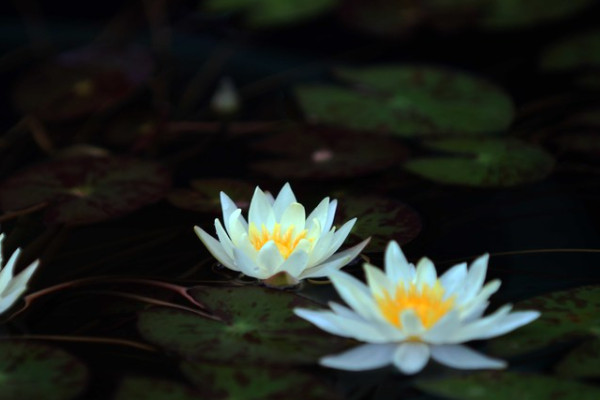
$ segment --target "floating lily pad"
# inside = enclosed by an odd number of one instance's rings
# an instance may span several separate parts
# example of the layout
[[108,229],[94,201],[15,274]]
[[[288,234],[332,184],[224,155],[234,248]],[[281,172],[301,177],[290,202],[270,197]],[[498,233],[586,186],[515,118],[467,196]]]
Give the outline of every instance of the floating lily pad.
[[487,6],[483,15],[479,22],[480,26],[492,29],[506,29],[521,28],[565,19],[575,15],[594,3],[594,0],[573,0],[569,1],[559,0],[494,0],[487,2]]
[[518,399],[533,399],[592,400],[600,398],[600,389],[594,386],[554,377],[522,373],[504,372],[480,372],[466,375],[439,379],[418,380],[416,386],[427,393],[450,399],[467,400],[495,400]]
[[352,88],[329,85],[310,85],[296,87],[297,98],[309,122],[334,126],[360,131],[387,133],[405,137],[414,137],[438,135],[473,135],[478,136],[502,132],[510,125],[514,116],[514,106],[509,96],[500,88],[482,79],[462,73],[441,68],[422,66],[385,66],[366,68],[344,68],[336,70],[337,76],[356,85]]
[[282,399],[296,400],[313,399],[326,400],[340,398],[332,390],[321,381],[307,374],[296,370],[284,368],[264,368],[233,367],[229,365],[191,363],[187,362],[182,364],[182,372],[193,382],[197,385],[198,389],[206,398],[215,399],[273,400]]
[[174,352],[186,359],[239,364],[269,363],[275,364],[314,363],[319,357],[341,348],[345,341],[339,338],[324,333],[305,321],[295,316],[291,310],[295,307],[316,307],[314,303],[288,292],[270,290],[258,287],[236,287],[234,288],[204,288],[192,290],[191,294],[223,321],[215,321],[175,309],[161,308],[153,308],[141,313],[138,322],[139,331],[148,341]]
[[600,333],[600,317],[598,311],[600,307],[600,286],[586,286],[580,288],[550,293],[517,303],[515,308],[522,309],[537,310],[541,312],[541,317],[533,322],[506,335],[489,341],[490,351],[497,355],[508,356],[530,352],[558,342],[563,342],[574,338],[588,336]]
[[155,163],[127,158],[117,158],[101,157],[99,158],[72,158],[44,163],[19,172],[4,182],[0,187],[0,206],[5,211],[17,210],[45,202],[49,203],[45,211],[45,219],[46,223],[86,224],[120,216],[156,201],[164,195],[170,186],[170,178],[168,172],[161,166]]
[[117,390],[114,400],[199,400],[206,399],[194,390],[182,384],[175,382],[163,379],[144,377],[126,377],[121,382]]
[[540,64],[542,69],[549,71],[564,71],[595,67],[600,68],[600,31],[593,31],[576,35],[560,41],[551,46],[542,54]]
[[426,146],[432,149],[455,154],[423,158],[419,158],[408,161],[405,165],[406,169],[425,178],[439,183],[483,187],[507,187],[542,180],[552,171],[554,164],[553,157],[540,148],[514,139],[487,139],[483,140],[469,139],[450,139],[427,142]]
[[61,120],[78,117],[105,109],[129,96],[134,90],[150,76],[153,68],[152,60],[147,52],[135,47],[120,49],[113,49],[101,47],[88,47],[62,54],[54,60],[28,73],[16,86],[14,96],[18,108],[25,113],[31,113],[45,120]]
[[4,400],[41,399],[54,400],[62,400],[73,399],[82,392],[88,382],[88,370],[79,360],[62,350],[38,343],[15,340],[1,340],[0,345],[0,397]]
[[252,169],[265,175],[276,178],[320,179],[341,178],[351,178],[379,171],[401,163],[405,159],[407,152],[403,146],[388,138],[365,137],[360,135],[354,135],[348,132],[316,130],[286,132],[270,136],[255,144],[254,148],[259,151],[269,153],[278,158],[255,162],[251,165]]
[[596,378],[600,377],[600,330],[598,334],[599,337],[586,341],[567,354],[567,356],[556,366],[555,371],[560,375],[579,378]]
[[390,240],[396,240],[402,245],[412,241],[420,232],[422,227],[420,218],[416,211],[409,206],[401,202],[390,199],[378,197],[347,197],[339,202],[337,216],[337,221],[343,222],[355,217],[357,221],[350,236],[361,239],[372,237],[366,251],[372,252],[380,252],[385,249]]
[[330,11],[335,7],[339,0],[313,0],[309,1],[303,0],[209,0],[205,3],[205,7],[208,11],[217,12],[228,12],[243,13],[245,22],[249,26],[255,28],[265,28],[292,24],[316,17]]
[[220,195],[221,191],[225,192],[236,204],[240,208],[244,209],[248,207],[254,190],[254,187],[246,182],[232,179],[201,179],[190,182],[192,190],[186,189],[177,189],[173,191],[168,195],[168,199],[171,204],[177,207],[188,210],[200,212],[214,213],[221,210]]

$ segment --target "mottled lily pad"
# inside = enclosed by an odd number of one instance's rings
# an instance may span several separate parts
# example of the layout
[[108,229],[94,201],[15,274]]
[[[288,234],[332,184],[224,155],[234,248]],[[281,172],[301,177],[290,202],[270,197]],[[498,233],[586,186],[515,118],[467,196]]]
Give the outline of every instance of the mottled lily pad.
[[321,356],[340,349],[346,341],[324,333],[305,321],[295,316],[291,310],[295,307],[316,307],[314,303],[291,293],[256,287],[236,287],[234,288],[201,288],[193,290],[191,294],[202,303],[223,322],[212,320],[178,310],[166,308],[154,308],[142,312],[139,317],[138,328],[143,337],[149,341],[177,354],[185,359],[242,364],[268,363],[275,364],[314,363]]
[[163,379],[144,377],[126,377],[121,382],[117,390],[114,400],[195,400],[206,399],[194,390],[182,384],[176,382]]
[[582,33],[562,40],[551,46],[542,54],[540,64],[542,69],[549,71],[562,71],[575,70],[594,67],[600,69],[600,31],[592,31],[590,32]]
[[404,165],[406,169],[418,175],[439,183],[483,187],[507,187],[542,180],[553,170],[554,160],[552,156],[540,148],[515,139],[487,139],[483,140],[469,139],[449,139],[427,142],[426,147],[446,153],[454,153],[450,155],[412,159]]
[[316,17],[332,10],[338,2],[338,0],[313,0],[309,1],[303,0],[207,0],[204,7],[209,11],[216,12],[228,12],[243,13],[245,23],[249,26],[255,28],[266,28],[276,26],[281,26],[299,22]]
[[19,210],[44,202],[48,203],[44,213],[46,223],[86,224],[120,216],[156,201],[164,195],[170,186],[170,178],[168,172],[161,166],[152,162],[126,158],[94,157],[96,158],[71,158],[43,163],[20,172],[5,181],[0,187],[0,206],[5,211]]
[[515,309],[524,309],[537,310],[541,312],[541,317],[533,322],[506,335],[489,341],[489,350],[497,355],[506,356],[521,354],[540,349],[554,343],[561,342],[580,337],[589,336],[600,333],[600,286],[586,286],[580,288],[550,293],[520,302],[516,304]]
[[29,72],[16,86],[14,96],[18,108],[25,113],[31,113],[42,119],[55,121],[78,117],[105,109],[127,97],[150,76],[153,68],[153,62],[148,53],[138,48],[113,49],[102,47],[88,47],[63,54],[40,67]]
[[384,250],[390,240],[396,240],[402,245],[412,241],[420,232],[422,227],[420,218],[416,211],[404,203],[390,199],[378,197],[349,197],[340,200],[335,220],[342,223],[356,216],[357,220],[350,236],[361,239],[372,237],[369,245],[365,250],[371,252],[380,252]]
[[4,400],[41,399],[56,400],[66,400],[75,398],[82,392],[88,382],[88,371],[84,364],[71,355],[62,350],[38,343],[15,340],[1,340],[0,345],[0,397]]
[[281,399],[298,400],[311,399],[326,400],[340,398],[332,390],[321,381],[307,374],[296,370],[285,368],[264,368],[233,367],[229,365],[191,363],[187,362],[182,364],[182,372],[193,382],[197,385],[198,389],[206,398],[215,399],[274,400]]
[[236,204],[240,208],[244,209],[248,207],[254,188],[254,187],[246,182],[232,179],[198,179],[190,182],[191,189],[177,189],[171,192],[168,196],[168,201],[173,205],[180,208],[193,211],[211,213],[217,212],[221,210],[220,195],[221,191],[225,192]]
[[340,127],[360,131],[387,133],[405,137],[414,137],[438,135],[473,135],[478,136],[502,132],[510,125],[514,115],[514,106],[509,96],[501,89],[485,80],[459,72],[441,68],[424,66],[399,66],[369,67],[365,68],[341,68],[336,70],[336,76],[355,85],[349,88],[330,85],[305,85],[296,88],[297,98],[309,122]]
[[579,378],[596,378],[600,377],[600,330],[598,334],[599,337],[586,341],[567,354],[564,359],[559,362],[555,368],[555,371],[560,375]]
[[532,399],[593,400],[600,397],[600,389],[594,386],[554,377],[522,373],[506,372],[480,372],[471,374],[439,379],[418,380],[416,386],[427,393],[450,399],[465,400],[495,400],[518,399]]
[[299,130],[273,135],[255,144],[254,149],[281,157],[252,163],[251,168],[256,171],[271,177],[278,178],[325,179],[334,178],[351,178],[379,171],[401,163],[406,156],[407,152],[403,146],[388,138],[378,137],[366,137],[342,131],[308,130]]
[[479,22],[480,26],[492,29],[506,29],[521,28],[546,23],[552,22],[571,17],[593,4],[594,0],[572,0],[568,1],[560,0],[495,0],[487,2],[487,6],[483,15]]

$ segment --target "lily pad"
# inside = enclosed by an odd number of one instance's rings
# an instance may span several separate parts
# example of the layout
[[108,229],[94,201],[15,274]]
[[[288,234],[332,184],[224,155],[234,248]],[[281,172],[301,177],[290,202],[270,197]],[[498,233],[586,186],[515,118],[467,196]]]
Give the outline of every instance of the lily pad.
[[441,396],[449,399],[468,400],[533,399],[590,400],[600,398],[600,389],[594,386],[554,377],[522,373],[506,372],[479,372],[471,374],[439,379],[418,380],[416,386],[420,389],[430,394]]
[[357,220],[350,236],[361,239],[372,237],[366,252],[381,252],[385,249],[390,240],[396,240],[402,245],[412,241],[420,232],[422,227],[421,220],[417,212],[406,204],[395,200],[379,197],[348,197],[339,202],[337,218],[340,223],[356,216]]
[[548,71],[565,71],[582,69],[587,68],[600,68],[600,31],[592,31],[590,32],[582,33],[562,40],[551,46],[542,54],[540,64],[542,69]]
[[292,313],[294,307],[316,307],[315,303],[288,292],[270,290],[260,287],[210,288],[192,289],[191,295],[206,306],[220,321],[212,320],[179,310],[166,308],[153,308],[142,312],[139,317],[138,328],[143,337],[151,342],[190,360],[210,362],[224,362],[232,364],[254,364],[258,363],[279,364],[314,363],[319,357],[340,349],[347,341],[324,333]]
[[66,53],[30,72],[16,85],[14,98],[18,108],[24,113],[31,113],[42,119],[55,121],[79,117],[108,108],[128,96],[151,75],[153,62],[148,53],[136,47],[117,49],[91,46]]
[[406,169],[420,176],[439,183],[482,187],[508,187],[542,180],[553,170],[554,160],[552,156],[540,148],[515,139],[448,139],[443,140],[427,142],[426,147],[446,153],[455,153],[451,155],[445,155],[433,157],[419,158],[408,161],[405,165]]
[[587,7],[593,4],[595,0],[573,0],[569,1],[559,0],[494,0],[488,2],[485,12],[479,21],[479,25],[486,28],[495,29],[510,29],[527,27],[545,23],[553,22],[568,18],[582,11]]
[[239,208],[246,209],[254,191],[254,187],[246,182],[232,179],[200,179],[189,182],[192,189],[177,189],[171,192],[168,196],[168,201],[173,205],[179,208],[193,211],[211,213],[217,212],[221,210],[220,195],[221,191],[225,192],[236,204]]
[[0,206],[5,211],[22,209],[44,202],[48,203],[45,212],[45,221],[50,224],[61,223],[72,225],[87,224],[120,216],[158,200],[165,194],[171,184],[168,172],[161,166],[155,163],[128,158],[95,157],[97,158],[71,158],[43,163],[20,172],[5,181],[0,187]]
[[309,1],[303,0],[207,0],[204,7],[209,11],[216,12],[228,12],[243,13],[245,23],[249,26],[255,28],[266,28],[276,26],[281,26],[299,22],[319,16],[332,10],[337,4],[339,0],[313,0]]
[[309,122],[346,128],[352,130],[393,134],[404,137],[415,137],[439,135],[469,135],[480,136],[503,132],[512,122],[514,115],[514,107],[511,99],[502,89],[483,79],[459,72],[437,67],[398,65],[366,68],[341,68],[336,70],[336,76],[353,84],[351,88],[329,85],[305,85],[296,88],[297,98]]
[[182,384],[176,382],[163,379],[144,377],[126,377],[121,382],[117,390],[114,400],[195,400],[206,399],[194,390]]
[[273,135],[255,144],[254,149],[281,157],[257,162],[251,165],[252,169],[265,175],[276,178],[320,179],[341,178],[351,178],[379,171],[401,163],[406,156],[407,152],[403,146],[388,138],[366,137],[342,131],[308,130],[299,130]]
[[299,400],[310,399],[327,400],[340,398],[331,389],[321,381],[305,373],[296,370],[284,368],[238,368],[228,365],[191,363],[185,361],[181,368],[183,373],[193,382],[197,385],[198,389],[206,398],[214,399],[275,400],[280,399]]
[[600,377],[600,330],[598,333],[599,337],[586,341],[567,354],[565,358],[559,362],[555,369],[558,374],[568,377],[583,378],[596,378]]
[[73,399],[80,394],[87,385],[88,377],[88,371],[84,364],[71,355],[62,350],[38,343],[27,342],[18,340],[1,340],[0,345],[0,397],[4,400],[38,399],[59,400]]
[[537,310],[541,312],[541,316],[537,320],[506,335],[492,340],[488,342],[489,348],[492,353],[505,357],[534,351],[555,343],[567,341],[575,338],[589,336],[600,333],[600,286],[586,286],[579,288],[555,292],[525,300],[516,304],[515,309],[522,309]]

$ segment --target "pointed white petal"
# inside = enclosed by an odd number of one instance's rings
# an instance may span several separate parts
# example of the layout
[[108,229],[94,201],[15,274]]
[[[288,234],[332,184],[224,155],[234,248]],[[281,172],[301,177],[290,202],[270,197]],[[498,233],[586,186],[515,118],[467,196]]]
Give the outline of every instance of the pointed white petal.
[[250,204],[248,217],[251,224],[254,223],[259,230],[263,224],[270,230],[274,225],[275,221],[275,217],[272,206],[271,206],[264,193],[258,186],[255,191]]
[[350,275],[340,271],[336,271],[328,275],[341,298],[354,310],[365,319],[370,320],[383,320],[377,307],[374,302],[369,289],[362,282]]
[[516,311],[518,312],[513,312],[497,320],[486,332],[477,337],[484,340],[502,335],[512,331],[537,319],[541,314],[537,311]]
[[281,220],[282,215],[289,205],[297,201],[289,183],[285,183],[276,198],[273,204],[273,208],[276,220],[278,221]]
[[238,269],[242,273],[247,276],[252,277],[259,279],[266,279],[271,276],[269,272],[259,267],[257,263],[245,252],[239,248],[234,248],[234,257],[236,265]]
[[472,300],[481,289],[483,285],[487,271],[487,266],[489,258],[489,254],[485,254],[477,259],[470,266],[466,280],[462,290],[457,300],[457,304],[464,304]]
[[36,260],[12,279],[9,283],[7,287],[2,293],[2,297],[9,296],[15,292],[18,293],[17,297],[26,290],[28,282],[33,274],[36,270],[39,264],[39,260]]
[[412,279],[411,269],[400,247],[396,241],[390,241],[386,249],[384,259],[385,271],[388,278],[393,284],[397,285],[399,282],[410,283]]
[[414,374],[419,372],[424,368],[428,361],[430,356],[430,350],[428,345],[420,342],[406,342],[399,345],[393,353],[393,363],[403,374]]
[[223,248],[219,241],[215,239],[207,233],[201,228],[195,225],[194,230],[197,235],[212,255],[222,264],[228,268],[237,271],[239,271],[233,259],[228,256],[226,252]]
[[334,312],[339,315],[343,317],[352,319],[363,320],[362,317],[350,309],[342,305],[335,302],[329,302],[328,304],[333,311]]
[[336,355],[328,356],[321,358],[320,363],[323,366],[338,369],[354,371],[369,370],[383,367],[391,363],[394,346],[393,344],[366,344]]
[[431,344],[443,344],[448,342],[448,337],[460,329],[461,325],[460,314],[457,310],[452,310],[445,315],[432,327],[422,335],[423,340]]
[[328,251],[331,247],[335,231],[331,230],[320,237],[315,244],[310,257],[310,264],[315,265],[319,264],[325,260]]
[[[7,263],[4,267],[0,272],[0,294],[6,290],[9,283],[12,280],[14,267],[19,256],[21,252],[21,248],[17,248],[13,254],[12,254]],[[0,254],[1,252],[1,246],[0,248]]]
[[312,278],[328,276],[333,272],[338,270],[346,265],[356,258],[369,242],[371,238],[368,238],[356,245],[332,256],[323,263],[314,267],[308,269],[302,274],[301,278]]
[[233,260],[233,244],[231,240],[227,234],[221,223],[219,219],[215,219],[215,227],[218,239],[224,250],[229,257]]
[[291,276],[297,279],[301,279],[300,277],[303,271],[306,269],[308,261],[308,256],[307,252],[300,249],[296,249],[281,265],[277,272],[285,271]]
[[257,263],[260,268],[265,271],[265,273],[271,276],[278,272],[281,266],[285,261],[278,249],[274,241],[270,240],[262,246],[258,253],[256,260]]
[[322,231],[320,222],[315,218],[313,218],[313,219],[309,224],[308,221],[306,227],[307,231],[306,238],[310,239],[316,243],[318,243],[317,242],[321,236]]
[[412,336],[421,337],[425,329],[424,328],[420,319],[412,309],[407,309],[402,311],[400,315],[400,320],[402,325],[402,329],[406,336],[408,337]]
[[434,360],[449,367],[461,369],[498,369],[505,368],[507,364],[505,361],[488,357],[469,348],[461,345],[438,345],[431,348],[431,355]]
[[385,293],[392,294],[394,291],[394,287],[389,281],[386,275],[378,268],[370,264],[366,263],[363,265],[367,281],[367,283],[372,293],[376,297],[383,297]]
[[[326,225],[327,221],[329,206],[329,197],[325,197],[309,215],[306,219],[307,223],[306,229],[310,230],[312,227],[315,219],[318,221],[320,229]],[[319,234],[323,232],[320,231]]]
[[426,257],[423,257],[418,263],[416,269],[416,281],[415,283],[418,289],[424,285],[433,286],[437,279],[437,275],[435,267],[432,261]]
[[335,232],[330,248],[330,255],[336,252],[342,245],[346,239],[355,224],[357,219],[353,218],[347,222]]
[[238,209],[237,205],[236,205],[230,197],[225,193],[221,191],[220,194],[220,200],[222,209],[223,221],[226,225],[232,213]]
[[453,295],[458,291],[462,290],[465,280],[467,276],[467,263],[462,263],[456,265],[452,267],[443,274],[440,278],[440,282],[444,289],[444,299],[446,299]]
[[234,246],[239,246],[241,241],[242,236],[248,233],[248,229],[245,225],[243,219],[241,215],[241,209],[238,209],[231,214],[228,221],[226,221],[227,225],[227,231]]
[[306,219],[304,206],[296,202],[289,205],[285,210],[280,220],[281,224],[282,231],[284,232],[290,227],[295,227],[295,233],[301,232],[305,227]]
[[459,343],[483,338],[498,325],[503,318],[510,313],[512,306],[510,305],[505,305],[486,317],[471,322],[462,326],[460,331],[456,332],[452,337],[449,337],[449,343]]
[[472,314],[472,310],[476,309],[480,309],[481,304],[487,304],[489,297],[497,291],[501,285],[501,281],[497,279],[487,283],[475,297],[471,301],[466,304],[462,304],[462,312],[465,317]]
[[295,308],[293,311],[296,315],[308,321],[325,331],[334,335],[345,337],[351,337],[351,333],[339,325],[337,315],[328,311],[321,311],[299,308]]
[[323,225],[323,232],[327,232],[328,231],[332,228],[335,215],[337,207],[337,200],[333,199],[329,204],[329,207],[326,220],[324,224]]

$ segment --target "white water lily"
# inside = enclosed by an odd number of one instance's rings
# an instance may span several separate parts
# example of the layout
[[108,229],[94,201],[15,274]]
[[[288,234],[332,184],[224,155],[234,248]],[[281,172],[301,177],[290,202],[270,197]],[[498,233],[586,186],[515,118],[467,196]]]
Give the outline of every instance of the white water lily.
[[[17,301],[26,290],[28,282],[35,271],[39,264],[38,260],[35,261],[17,275],[13,277],[13,271],[17,260],[20,254],[20,249],[17,249],[12,255],[4,267],[0,267],[0,314],[4,313],[7,310]],[[0,265],[2,265],[2,245],[4,238],[4,234],[0,234]]]
[[430,357],[444,365],[461,369],[498,369],[507,366],[504,361],[485,356],[461,344],[472,340],[492,338],[507,333],[536,319],[541,314],[536,311],[523,311],[511,312],[512,306],[506,305],[487,316],[483,317],[489,298],[500,286],[500,280],[494,280],[484,285],[489,255],[484,255],[475,260],[468,269],[466,263],[455,265],[438,278],[434,264],[427,258],[421,259],[416,266],[409,264],[396,242],[390,242],[385,253],[385,273],[377,267],[368,264],[364,265],[368,286],[350,275],[340,271],[332,273],[330,277],[340,296],[352,309],[330,302],[331,311],[318,311],[298,308],[293,312],[327,332],[368,343],[338,354],[324,357],[319,361],[321,365],[333,368],[358,371],[379,368],[392,363],[404,374],[414,374],[423,369]]
[[356,217],[338,228],[332,227],[337,204],[336,200],[323,199],[314,210],[306,218],[304,206],[297,202],[290,185],[286,183],[276,198],[257,187],[249,206],[248,223],[242,215],[241,211],[225,193],[221,192],[221,202],[225,229],[218,218],[214,220],[218,241],[199,227],[195,226],[195,232],[211,253],[219,262],[228,268],[262,280],[268,285],[277,286],[293,285],[302,279],[324,277],[346,265],[356,257],[368,243],[368,239],[346,250],[336,253],[347,237],[356,221]]

